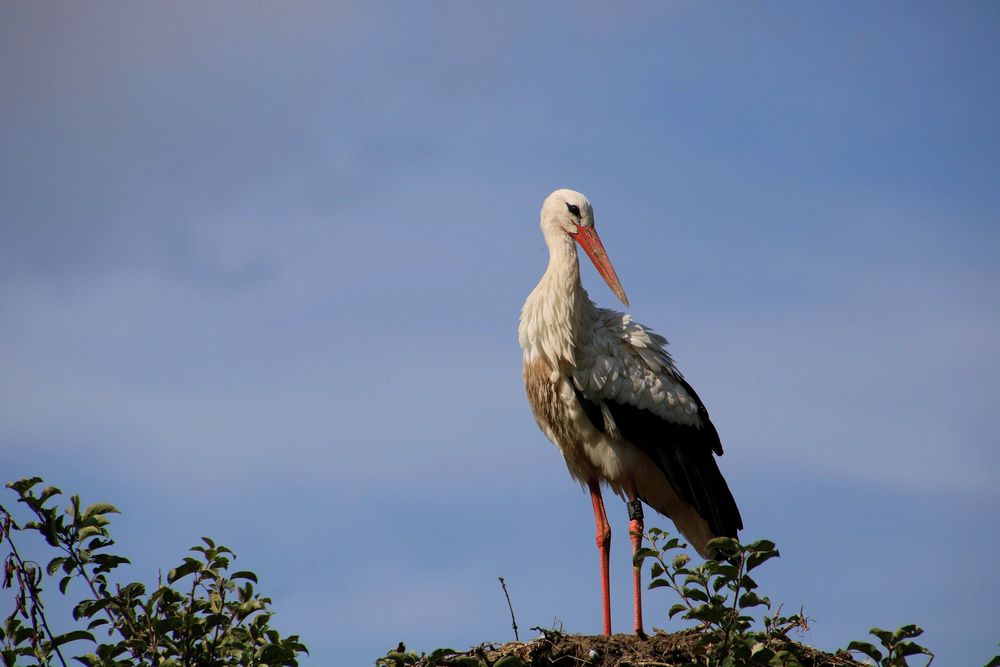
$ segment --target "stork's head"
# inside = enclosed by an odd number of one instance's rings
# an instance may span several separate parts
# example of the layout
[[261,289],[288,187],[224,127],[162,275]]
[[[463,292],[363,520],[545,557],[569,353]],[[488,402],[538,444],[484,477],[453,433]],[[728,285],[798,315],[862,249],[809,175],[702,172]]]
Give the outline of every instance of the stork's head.
[[576,241],[585,252],[607,284],[625,306],[629,305],[628,300],[594,226],[594,215],[592,205],[583,194],[569,189],[558,189],[550,194],[543,203],[541,214],[541,225],[544,235],[551,245],[552,240],[568,237]]

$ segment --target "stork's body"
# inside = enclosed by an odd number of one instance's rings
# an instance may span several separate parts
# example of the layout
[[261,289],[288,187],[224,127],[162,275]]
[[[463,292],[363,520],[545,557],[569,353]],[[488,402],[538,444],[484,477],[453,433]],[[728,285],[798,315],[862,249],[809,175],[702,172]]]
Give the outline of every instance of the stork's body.
[[[560,448],[572,477],[589,486],[594,508],[601,568],[604,633],[610,634],[608,567],[610,532],[600,491],[601,482],[629,501],[633,550],[638,548],[643,527],[640,500],[671,519],[703,557],[712,557],[706,543],[715,536],[734,536],[743,525],[736,505],[713,456],[723,454],[719,438],[701,401],[676,368],[666,348],[666,340],[621,313],[595,306],[581,285],[576,243],[582,246],[612,290],[627,306],[627,300],[593,226],[593,210],[584,195],[570,190],[556,190],[543,203],[541,226],[551,255],[546,272],[523,306],[518,335],[523,352],[525,388],[535,417],[546,436]],[[635,630],[642,634],[639,568],[634,569]]]

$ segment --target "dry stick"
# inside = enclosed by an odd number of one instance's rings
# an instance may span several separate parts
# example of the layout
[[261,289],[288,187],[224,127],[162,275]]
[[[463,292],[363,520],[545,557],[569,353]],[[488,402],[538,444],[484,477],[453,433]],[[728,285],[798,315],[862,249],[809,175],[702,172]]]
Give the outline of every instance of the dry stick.
[[519,641],[518,628],[516,622],[509,595],[506,587],[505,582],[503,577],[498,577],[498,578],[506,597],[510,611],[512,619],[512,626],[515,636],[515,641]]

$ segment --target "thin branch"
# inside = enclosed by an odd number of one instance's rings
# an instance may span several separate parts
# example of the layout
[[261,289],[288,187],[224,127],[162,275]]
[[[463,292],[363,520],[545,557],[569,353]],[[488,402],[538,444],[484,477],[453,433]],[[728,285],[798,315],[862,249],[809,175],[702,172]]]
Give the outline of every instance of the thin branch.
[[[77,573],[81,576],[88,586],[96,601],[105,599],[114,600],[109,594],[100,592],[97,587],[95,581],[85,567],[90,561],[84,561],[81,552],[76,549],[74,544],[70,543],[69,546],[62,545],[62,549],[69,555]],[[135,637],[135,631],[128,619],[116,609],[112,610],[113,604],[107,604],[103,609],[105,614],[113,626],[123,638],[126,638],[122,629],[127,629],[129,633],[128,638]]]
[[503,577],[498,577],[499,581],[501,584],[504,593],[507,600],[511,615],[512,621],[512,626],[515,636],[515,641],[519,641],[518,628],[516,622],[514,613],[509,595],[506,587],[505,582]]
[[729,646],[739,612],[739,606],[740,592],[746,564],[746,552],[741,548],[738,553],[739,557],[738,559],[737,574],[735,582],[734,597],[731,612],[726,624],[725,631],[722,658],[728,656]]
[[[216,624],[214,636],[210,646],[209,659],[214,661],[216,655],[216,651],[218,646],[221,629],[223,624],[221,618]],[[227,590],[224,585],[218,585],[216,581],[217,586],[221,590],[220,594],[218,615],[222,615],[225,610],[225,599]]]
[[[21,557],[9,532],[10,523],[6,521],[4,535],[18,566],[17,574],[20,585],[26,586],[33,606],[41,619],[42,626],[49,639],[51,646],[63,667],[68,667],[66,663],[45,616],[43,603],[38,595],[38,590],[33,577],[29,572],[25,562]],[[31,571],[40,573],[40,569],[36,566]],[[9,514],[4,510],[7,519],[9,520]]]

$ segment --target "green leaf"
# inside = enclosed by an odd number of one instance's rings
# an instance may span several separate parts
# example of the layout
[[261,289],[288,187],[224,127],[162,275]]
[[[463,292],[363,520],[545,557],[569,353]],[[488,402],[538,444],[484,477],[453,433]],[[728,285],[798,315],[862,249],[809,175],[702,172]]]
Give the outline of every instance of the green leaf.
[[6,486],[14,491],[23,497],[32,487],[43,481],[41,477],[23,478],[14,482],[8,483]]
[[901,627],[893,633],[893,640],[898,641],[905,638],[911,638],[919,636],[923,634],[923,630],[915,624],[909,624]]
[[776,544],[772,541],[764,539],[753,542],[748,546],[748,549],[753,552],[771,552],[777,555]]
[[96,573],[108,572],[123,564],[129,564],[129,560],[123,557],[115,555],[102,553],[93,555],[91,560],[97,565]]
[[164,635],[184,625],[184,620],[182,617],[173,615],[156,621],[155,626],[157,633]]
[[927,648],[911,641],[901,641],[896,646],[897,654],[904,656],[922,654],[929,655],[933,655]]
[[433,662],[445,657],[457,654],[457,651],[451,648],[438,648],[431,653],[426,659],[427,662],[432,664]]
[[775,558],[780,556],[779,552],[775,551],[771,552],[756,552],[749,555],[746,561],[746,570],[749,572],[770,559]]
[[61,490],[54,486],[49,486],[44,489],[38,496],[39,501],[43,503],[53,496],[61,494]]
[[724,553],[738,552],[740,547],[739,543],[736,539],[729,537],[718,537],[710,540],[706,543],[706,548],[709,550],[717,550]]
[[251,571],[237,571],[230,576],[230,579],[234,580],[239,579],[246,579],[251,581],[255,583],[255,584],[259,582],[255,573]]
[[120,514],[120,511],[115,506],[108,503],[96,503],[87,507],[83,512],[83,517],[86,518],[97,515],[102,515],[111,513]]
[[650,589],[658,588],[661,587],[670,585],[667,580],[660,578],[656,579],[653,579],[650,583],[648,587]]
[[715,606],[706,604],[702,604],[691,610],[687,616],[696,620],[712,623],[718,623],[722,621],[729,610],[723,607]]
[[122,598],[137,597],[142,596],[145,592],[145,587],[142,583],[136,582],[132,582],[119,589],[119,597]]
[[657,561],[652,564],[650,572],[650,576],[654,579],[664,573],[664,569],[662,565]]
[[687,610],[686,606],[680,603],[672,605],[668,613],[668,614],[671,619],[678,613],[683,612]]
[[691,571],[684,577],[684,585],[695,584],[699,586],[704,586],[708,580],[700,569],[696,568],[695,570]]
[[101,528],[91,525],[87,525],[80,530],[78,534],[78,539],[82,540],[95,535],[101,535],[102,533]]
[[996,655],[984,667],[1000,667],[1000,655]]
[[879,638],[883,646],[889,648],[893,643],[893,633],[887,630],[876,627],[870,629],[869,633]]
[[852,641],[847,645],[847,650],[859,652],[865,654],[877,663],[881,663],[883,656],[882,652],[872,644],[868,642],[856,641]]
[[49,576],[52,576],[60,567],[66,559],[63,557],[56,557],[49,561],[46,569]]
[[51,644],[53,649],[69,642],[81,640],[87,640],[96,643],[96,640],[91,633],[83,630],[75,630],[64,634],[55,636]]
[[685,585],[681,592],[684,598],[704,602],[708,602],[708,595],[703,590]]
[[737,566],[725,563],[711,562],[712,567],[715,571],[716,575],[728,580],[735,580],[739,575],[739,569]]
[[757,642],[752,646],[750,655],[754,662],[758,664],[768,664],[775,655],[775,651],[771,649],[761,642]]
[[770,608],[770,600],[766,597],[760,597],[757,593],[750,591],[741,595],[739,599],[739,608],[749,608],[763,605]]
[[655,557],[659,555],[656,550],[649,548],[641,548],[635,552],[633,556],[633,565],[641,565],[645,558],[650,557]]
[[170,570],[168,573],[168,583],[172,584],[190,574],[199,570],[202,564],[197,561],[192,559],[186,559],[185,563],[178,567]]

